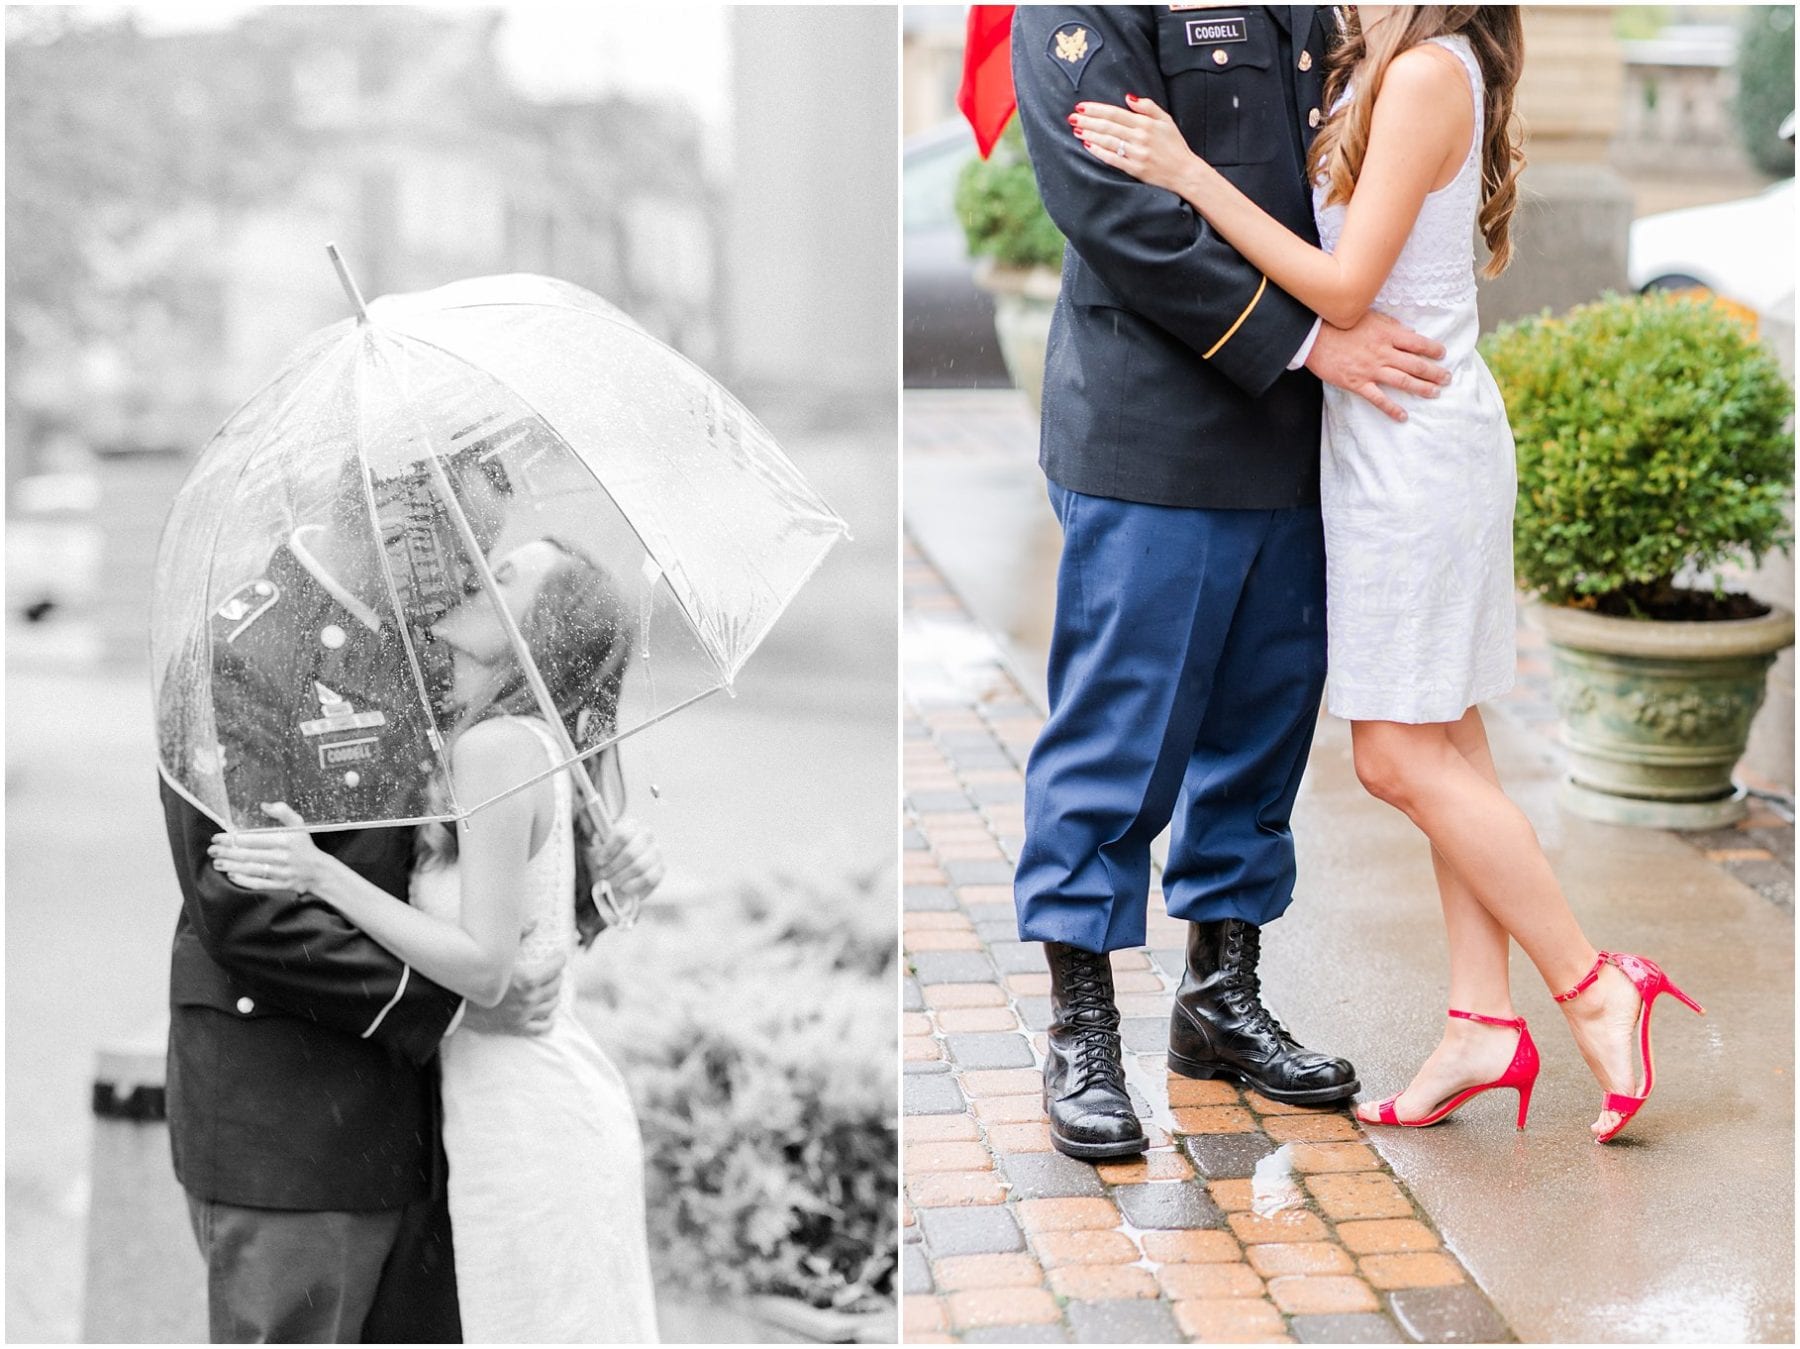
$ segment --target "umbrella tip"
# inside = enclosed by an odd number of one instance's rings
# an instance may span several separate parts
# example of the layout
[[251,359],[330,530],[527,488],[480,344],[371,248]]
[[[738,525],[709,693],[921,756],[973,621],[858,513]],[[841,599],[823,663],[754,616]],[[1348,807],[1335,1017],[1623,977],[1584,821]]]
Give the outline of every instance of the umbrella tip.
[[335,242],[328,242],[324,247],[337,273],[339,280],[356,311],[359,323],[368,324],[369,317],[359,288],[350,273]]

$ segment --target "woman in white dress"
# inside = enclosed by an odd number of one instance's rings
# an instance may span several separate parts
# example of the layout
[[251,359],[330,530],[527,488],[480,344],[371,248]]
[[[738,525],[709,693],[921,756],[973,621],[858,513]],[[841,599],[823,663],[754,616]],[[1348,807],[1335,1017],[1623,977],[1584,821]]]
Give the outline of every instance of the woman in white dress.
[[1516,1090],[1522,1129],[1539,1056],[1508,989],[1508,940],[1517,940],[1561,1004],[1574,1038],[1605,1094],[1591,1134],[1604,1143],[1641,1107],[1653,1084],[1648,1021],[1655,998],[1665,992],[1700,1010],[1647,958],[1594,950],[1570,910],[1527,818],[1500,789],[1477,704],[1510,688],[1515,664],[1512,535],[1514,449],[1502,399],[1478,353],[1473,235],[1478,223],[1491,252],[1486,276],[1507,266],[1521,155],[1510,117],[1524,49],[1516,6],[1357,6],[1327,64],[1327,119],[1309,153],[1319,248],[1274,221],[1189,148],[1171,118],[1150,100],[1132,97],[1128,109],[1080,103],[1070,125],[1094,156],[1132,176],[1176,192],[1270,280],[1335,325],[1349,327],[1371,306],[1444,344],[1451,382],[1432,400],[1400,395],[1406,418],[1396,423],[1356,395],[1325,387],[1320,494],[1327,549],[1328,708],[1352,722],[1356,769],[1367,790],[1405,812],[1429,840],[1448,933],[1450,1018],[1441,1041],[1404,1091],[1356,1109],[1364,1122],[1419,1126],[1438,1122],[1475,1095],[1498,1086]]
[[[549,1028],[537,1035],[486,1034],[464,1025],[447,1037],[440,1053],[449,1198],[462,1325],[469,1343],[653,1343],[657,1332],[645,1226],[642,1147],[629,1089],[575,1014],[574,981],[565,978]],[[511,979],[559,967],[576,949],[573,897],[577,820],[568,770],[497,801],[451,832],[439,824],[422,828],[410,906],[399,904],[315,847],[306,833],[217,836],[213,855],[241,886],[305,890],[325,901],[422,974],[487,1008],[499,1003]],[[611,718],[632,638],[616,595],[602,569],[555,540],[536,540],[497,560],[493,577],[572,736],[582,715]],[[452,780],[458,800],[482,801],[545,770],[560,757],[493,606],[482,599],[454,608],[432,630],[452,651],[451,704],[460,716],[450,739]],[[624,894],[643,896],[661,879],[661,861],[646,832],[621,819],[593,857],[596,872]],[[303,823],[285,804],[267,808],[282,823]]]

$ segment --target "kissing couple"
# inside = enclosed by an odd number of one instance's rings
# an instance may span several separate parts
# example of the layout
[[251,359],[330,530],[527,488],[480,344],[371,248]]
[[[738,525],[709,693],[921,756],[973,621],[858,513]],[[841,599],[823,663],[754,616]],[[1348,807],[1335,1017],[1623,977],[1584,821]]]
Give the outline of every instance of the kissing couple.
[[[210,676],[217,744],[198,751],[230,807],[206,809],[164,769],[161,797],[183,900],[172,951],[168,1108],[174,1162],[207,1267],[211,1337],[219,1341],[642,1342],[656,1339],[639,1129],[626,1083],[578,1019],[568,958],[605,923],[591,895],[635,905],[658,886],[664,867],[650,835],[628,817],[596,819],[592,762],[620,796],[616,746],[568,767],[569,749],[612,740],[635,627],[615,580],[579,548],[555,537],[523,537],[499,549],[514,491],[507,465],[535,435],[528,420],[490,429],[428,466],[419,460],[386,480],[347,470],[328,503],[298,526],[209,616]],[[165,716],[165,766],[199,738]]]
[[1167,1066],[1187,1078],[1238,1080],[1277,1102],[1331,1108],[1357,1097],[1361,1082],[1349,1061],[1302,1046],[1262,1004],[1258,973],[1261,930],[1292,902],[1296,871],[1290,819],[1321,703],[1349,722],[1362,785],[1406,814],[1430,845],[1451,956],[1444,1034],[1402,1090],[1354,1107],[1363,1124],[1422,1128],[1495,1087],[1515,1090],[1522,1129],[1541,1058],[1508,986],[1509,944],[1518,942],[1554,996],[1602,1095],[1591,1139],[1614,1139],[1651,1095],[1650,1014],[1663,992],[1699,1011],[1650,958],[1594,948],[1573,914],[1527,818],[1500,788],[1478,705],[1507,691],[1514,677],[1513,442],[1500,394],[1477,352],[1475,231],[1486,241],[1488,277],[1508,266],[1522,155],[1512,107],[1525,55],[1516,6],[1349,6],[1339,27],[1326,6],[1018,6],[1012,21],[1012,70],[1022,126],[1045,207],[1068,241],[1047,356],[1040,459],[1064,535],[1048,674],[1050,710],[1026,769],[1026,831],[1014,882],[1021,939],[1044,943],[1053,993],[1043,1092],[1055,1147],[1085,1160],[1131,1156],[1148,1146],[1126,1087],[1108,952],[1144,944],[1151,841],[1173,823],[1162,887],[1169,915],[1187,922],[1186,967],[1172,1010]]

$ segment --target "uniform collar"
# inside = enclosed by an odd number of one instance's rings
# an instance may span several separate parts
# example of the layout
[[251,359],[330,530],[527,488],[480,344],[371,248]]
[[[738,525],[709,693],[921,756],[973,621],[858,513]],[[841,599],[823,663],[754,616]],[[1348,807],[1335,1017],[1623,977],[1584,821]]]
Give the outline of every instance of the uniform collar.
[[290,537],[289,548],[296,560],[336,602],[372,632],[379,632],[381,627],[380,616],[364,602],[352,594],[316,560],[306,546],[304,540],[315,536],[324,530],[325,526],[315,524],[298,527]]

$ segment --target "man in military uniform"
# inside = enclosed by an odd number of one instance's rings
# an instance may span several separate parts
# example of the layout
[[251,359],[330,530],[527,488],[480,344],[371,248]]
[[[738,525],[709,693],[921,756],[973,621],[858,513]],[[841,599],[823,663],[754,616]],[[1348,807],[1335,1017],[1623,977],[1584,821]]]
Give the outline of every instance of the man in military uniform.
[[[207,848],[219,825],[164,781],[160,791],[183,901],[173,943],[167,1100],[173,1157],[208,1271],[211,1332],[214,1341],[460,1341],[434,1061],[439,1041],[466,1016],[493,1032],[542,1029],[555,1002],[555,984],[518,984],[498,1009],[483,1012],[410,969],[322,903],[303,894],[241,890],[211,866]],[[342,519],[301,529],[216,609],[212,622],[214,704],[229,800],[247,825],[261,802],[285,798],[310,821],[402,819],[419,815],[432,758],[425,718],[397,631],[376,616],[382,560]],[[413,829],[397,827],[323,831],[316,842],[404,903],[413,856]],[[458,496],[489,542],[496,533],[507,484],[472,455],[458,469]],[[348,484],[340,509],[354,521],[361,483]]]
[[1108,951],[1143,944],[1152,840],[1174,819],[1163,890],[1170,915],[1188,920],[1187,967],[1172,1017],[1169,1067],[1192,1077],[1235,1077],[1280,1101],[1328,1106],[1359,1087],[1349,1062],[1302,1049],[1261,1004],[1256,970],[1259,930],[1290,903],[1295,869],[1289,819],[1317,717],[1325,667],[1323,542],[1318,502],[1321,378],[1399,413],[1380,385],[1427,395],[1442,381],[1441,349],[1378,314],[1339,332],[1271,284],[1181,199],[1104,166],[1071,134],[1069,118],[1082,100],[1124,105],[1130,92],[1167,108],[1195,150],[1289,228],[1316,241],[1303,158],[1319,123],[1327,13],[1321,6],[1019,6],[1012,21],[1012,66],[1021,122],[1045,207],[1069,241],[1047,355],[1040,458],[1064,535],[1049,671],[1050,713],[1026,769],[1026,836],[1014,882],[1022,939],[1044,942],[1053,988],[1044,1088],[1054,1144],[1068,1155],[1095,1159],[1133,1154],[1147,1146],[1124,1085]]

